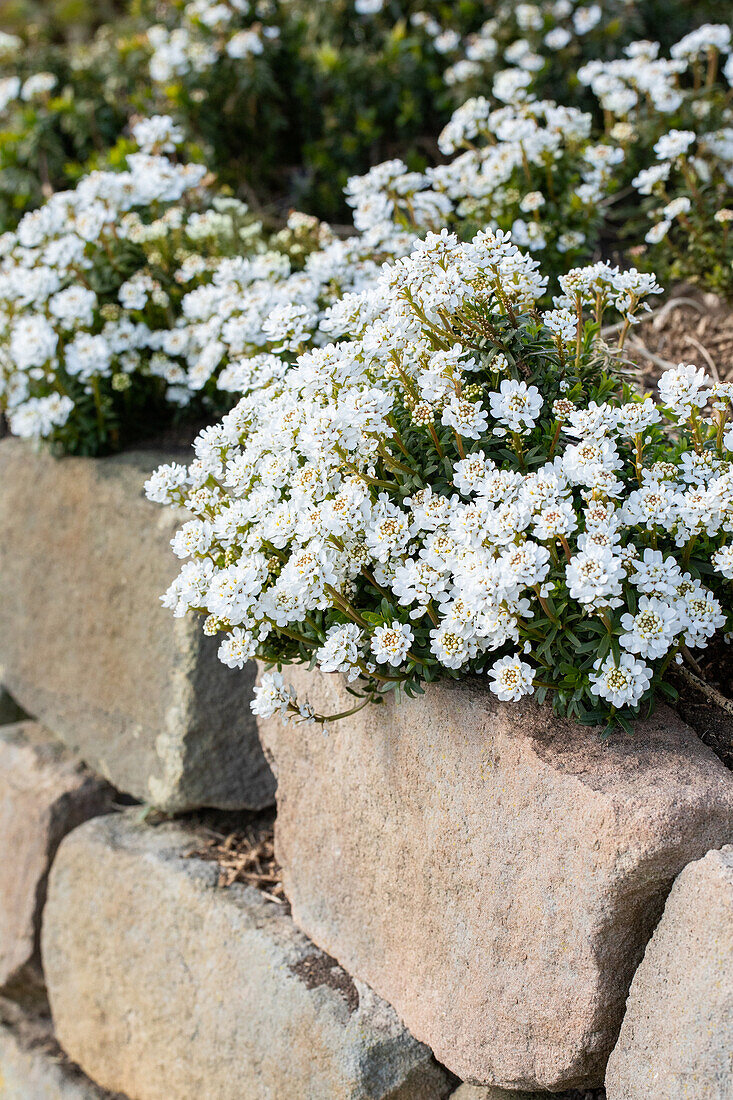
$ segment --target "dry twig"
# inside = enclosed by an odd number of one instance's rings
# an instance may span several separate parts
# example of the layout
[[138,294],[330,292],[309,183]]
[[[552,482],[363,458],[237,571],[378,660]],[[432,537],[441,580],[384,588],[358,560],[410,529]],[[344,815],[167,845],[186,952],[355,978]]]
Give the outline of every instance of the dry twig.
[[716,365],[706,348],[694,337],[689,334],[685,334],[683,338],[685,343],[690,343],[698,349],[705,359],[711,371],[716,382],[720,382],[720,376]]
[[219,871],[217,886],[225,888],[237,882],[255,886],[269,899],[279,904],[285,903],[279,867],[275,858],[273,835],[271,831],[257,832],[251,830],[224,835],[213,830],[201,830],[209,834],[197,848],[189,853],[189,857],[217,862]]
[[704,695],[729,715],[733,716],[733,701],[729,699],[717,689],[702,679],[690,670],[683,666],[679,666],[676,670],[677,673],[697,690]]

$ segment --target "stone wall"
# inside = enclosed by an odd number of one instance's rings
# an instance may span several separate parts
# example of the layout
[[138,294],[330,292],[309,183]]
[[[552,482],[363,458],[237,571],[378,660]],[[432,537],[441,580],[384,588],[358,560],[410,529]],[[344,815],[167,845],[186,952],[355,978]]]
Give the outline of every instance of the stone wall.
[[122,791],[173,813],[203,804],[227,808],[260,808],[273,802],[274,782],[261,751],[249,705],[254,676],[228,669],[218,661],[216,639],[205,638],[194,619],[174,619],[159,600],[177,571],[169,543],[180,517],[145,500],[142,487],[147,474],[173,456],[157,452],[130,453],[107,459],[54,458],[33,452],[24,442],[9,437],[0,441],[0,681],[22,707],[46,725],[90,766]]
[[[726,1100],[733,1094],[733,848],[733,775],[686,724],[664,708],[628,736],[605,739],[534,706],[502,706],[476,684],[431,688],[421,699],[367,710],[327,728],[253,722],[248,704],[256,671],[222,672],[194,624],[173,622],[155,606],[174,569],[167,545],[172,528],[140,495],[141,480],[160,455],[54,462],[8,439],[0,442],[0,647],[0,981],[0,1097],[21,1100],[535,1100],[550,1096],[589,1100],[613,1100]],[[290,677],[321,711],[346,709],[341,679],[293,669]],[[268,847],[275,782],[277,776],[276,867],[259,863]]]

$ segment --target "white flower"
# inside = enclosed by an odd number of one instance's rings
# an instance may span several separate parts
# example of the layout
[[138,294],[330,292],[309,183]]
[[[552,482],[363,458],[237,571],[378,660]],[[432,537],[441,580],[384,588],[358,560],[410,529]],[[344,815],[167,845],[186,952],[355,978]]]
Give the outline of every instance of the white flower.
[[709,640],[719,628],[725,625],[727,618],[720,603],[709,590],[697,582],[688,589],[683,596],[684,606],[684,616],[686,631],[684,636],[685,644],[691,647],[704,648]]
[[647,659],[655,659],[665,655],[682,627],[677,611],[671,606],[654,597],[641,596],[636,614],[625,613],[621,619],[621,626],[625,632],[619,638],[620,644],[627,650]]
[[573,24],[577,33],[580,35],[586,34],[596,26],[600,21],[602,17],[602,10],[599,4],[594,4],[589,7],[578,7],[575,12],[573,18]]
[[635,186],[641,195],[651,195],[657,184],[664,182],[669,178],[671,167],[668,161],[658,165],[654,165],[642,170],[632,181],[634,188]]
[[557,336],[564,344],[571,344],[575,341],[577,332],[577,316],[568,309],[555,309],[543,313],[543,321],[550,331]]
[[524,696],[534,693],[534,671],[530,665],[522,660],[518,655],[504,657],[496,661],[489,670],[489,676],[494,679],[490,684],[490,690],[496,694],[501,701],[517,701]]
[[177,146],[183,142],[184,134],[180,127],[175,124],[170,116],[164,115],[153,115],[138,121],[131,128],[133,138],[143,152],[149,153],[158,152],[163,153],[174,152]]
[[261,55],[264,51],[264,45],[261,37],[255,29],[251,28],[236,32],[229,40],[226,46],[226,52],[229,57],[236,59],[243,59],[252,56]]
[[646,398],[642,401],[632,402],[623,405],[618,411],[618,425],[623,433],[632,437],[645,431],[651,426],[660,422],[661,415],[652,398]]
[[504,379],[500,384],[499,391],[489,394],[490,411],[493,417],[512,432],[523,432],[533,428],[542,406],[543,401],[538,389],[533,386],[528,386],[525,382],[512,379]]
[[48,436],[54,427],[63,426],[67,421],[74,407],[74,402],[66,395],[52,394],[45,397],[31,398],[9,412],[8,417],[11,432],[18,437],[40,439]]
[[404,662],[415,636],[409,627],[396,620],[390,624],[377,627],[370,641],[371,651],[378,663],[387,663],[396,667]]
[[548,49],[555,50],[560,50],[569,44],[572,39],[570,32],[564,28],[560,27],[554,27],[545,35],[544,42]]
[[664,217],[669,220],[672,220],[680,215],[689,212],[691,208],[691,200],[686,196],[680,196],[667,204],[663,210]]
[[592,693],[603,698],[616,708],[636,705],[650,686],[652,672],[643,662],[636,660],[630,653],[622,653],[618,665],[611,654],[603,662],[599,659],[594,666],[598,671],[590,674],[590,689]]
[[[245,663],[252,659],[256,652],[256,643],[245,631],[236,626],[231,632],[220,644],[218,651],[219,660],[230,668],[243,668]],[[253,711],[255,705],[251,704]],[[262,713],[260,710],[254,713]]]
[[342,626],[333,626],[328,630],[326,642],[316,651],[315,658],[317,663],[323,672],[339,672],[346,673],[349,680],[357,678],[360,673],[358,665],[361,656],[362,632],[358,625],[350,623]]
[[37,313],[20,318],[13,323],[10,345],[10,354],[18,369],[23,370],[44,365],[54,356],[58,342],[57,333],[45,318]]
[[444,410],[441,421],[444,425],[453,427],[458,434],[464,438],[473,439],[479,439],[488,427],[488,415],[483,409],[480,401],[473,402],[454,396]]
[[609,550],[595,548],[575,554],[566,565],[566,580],[571,597],[584,605],[591,607],[618,606],[616,599],[621,593],[621,584],[625,574],[622,561]]
[[265,719],[272,717],[279,713],[284,719],[290,709],[296,702],[296,697],[292,686],[286,686],[282,674],[278,672],[264,673],[259,684],[254,687],[254,697],[250,704],[251,709],[254,714]]
[[692,131],[682,131],[675,129],[670,129],[667,133],[662,135],[653,147],[659,161],[673,160],[685,154],[696,138],[696,134]]
[[440,626],[430,631],[431,645],[431,651],[440,663],[447,668],[458,669],[477,654],[477,645],[474,640],[466,636],[465,630],[461,630],[459,624],[455,624],[450,620],[443,620]]
[[57,83],[57,79],[52,73],[46,72],[32,74],[24,83],[20,94],[22,99],[26,101],[30,101],[39,96],[45,95],[54,89]]
[[671,227],[671,222],[668,220],[662,220],[651,227],[647,232],[645,236],[645,242],[652,244],[658,244],[666,237]]
[[728,545],[721,548],[714,553],[711,560],[716,570],[729,580],[733,580],[733,545]]
[[662,598],[670,598],[675,596],[678,586],[682,583],[683,577],[681,570],[674,558],[670,554],[665,558],[662,552],[646,548],[641,559],[633,562],[630,581],[640,592]]
[[701,408],[706,404],[709,394],[707,387],[710,381],[702,368],[698,369],[692,364],[679,363],[676,367],[664,371],[659,378],[658,387],[661,399],[681,416],[689,416],[692,407]]

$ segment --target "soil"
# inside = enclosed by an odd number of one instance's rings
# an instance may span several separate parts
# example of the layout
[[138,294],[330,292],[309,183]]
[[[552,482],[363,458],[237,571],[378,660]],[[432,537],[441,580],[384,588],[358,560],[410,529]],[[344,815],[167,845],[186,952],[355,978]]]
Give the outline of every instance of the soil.
[[359,993],[353,980],[349,974],[341,968],[335,959],[325,954],[307,956],[289,969],[300,978],[309,990],[322,986],[326,986],[344,995],[349,1013],[353,1014],[359,1006]]
[[[701,739],[729,769],[733,770],[733,714],[726,712],[705,694],[704,689],[698,688],[692,678],[682,678],[678,673],[672,672],[670,679],[679,692],[679,698],[675,705],[677,712],[695,731]],[[702,680],[727,698],[733,701],[733,645],[725,643],[721,638],[714,638],[708,648],[695,653]]]
[[681,362],[692,363],[705,369],[712,377],[722,381],[733,379],[733,308],[723,300],[686,284],[675,287],[667,301],[655,309],[649,319],[631,330],[627,345],[628,357],[639,367],[646,390],[653,390],[660,372]]

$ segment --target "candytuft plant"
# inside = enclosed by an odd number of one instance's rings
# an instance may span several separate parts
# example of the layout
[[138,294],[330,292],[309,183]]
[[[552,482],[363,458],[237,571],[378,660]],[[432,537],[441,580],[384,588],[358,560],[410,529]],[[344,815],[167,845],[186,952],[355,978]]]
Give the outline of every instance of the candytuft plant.
[[[671,690],[664,677],[671,662],[685,659],[729,622],[728,576],[733,576],[733,430],[727,426],[732,386],[710,386],[702,371],[684,364],[662,376],[659,404],[634,392],[623,378],[625,335],[660,289],[652,276],[599,263],[563,276],[552,310],[537,309],[547,287],[538,265],[501,232],[480,232],[469,244],[444,231],[418,244],[410,256],[385,268],[376,288],[348,297],[340,311],[353,339],[304,352],[278,381],[244,396],[218,426],[200,433],[192,466],[163,465],[146,484],[150,499],[187,507],[193,517],[175,536],[172,549],[186,562],[162,602],[176,614],[202,613],[206,634],[224,633],[219,657],[233,668],[257,657],[280,670],[265,676],[252,707],[258,714],[326,721],[294,696],[281,669],[299,662],[347,675],[359,708],[394,692],[414,695],[430,682],[476,674],[504,701],[533,695],[581,722],[624,725]],[[603,325],[613,315],[622,318],[612,347],[603,340]]]

